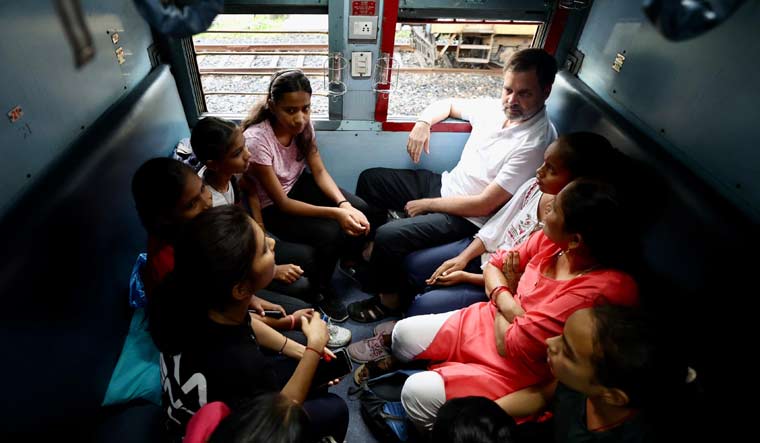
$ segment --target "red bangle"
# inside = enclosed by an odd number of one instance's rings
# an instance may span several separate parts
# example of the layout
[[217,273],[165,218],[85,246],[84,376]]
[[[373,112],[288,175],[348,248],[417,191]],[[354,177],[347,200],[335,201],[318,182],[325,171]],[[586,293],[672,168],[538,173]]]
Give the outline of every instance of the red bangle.
[[295,328],[295,318],[292,314],[287,316],[290,317],[291,321],[290,330],[291,328],[291,330]]
[[308,346],[306,346],[304,352],[310,350],[314,352],[321,358],[323,357],[323,353],[320,352],[315,349]]
[[510,289],[506,286],[503,285],[493,288],[489,294],[489,298],[491,303],[495,306],[498,298],[498,295]]
[[488,298],[493,300],[494,295],[498,293],[502,292],[505,290],[509,290],[508,286],[504,285],[499,286],[495,287],[490,291]]

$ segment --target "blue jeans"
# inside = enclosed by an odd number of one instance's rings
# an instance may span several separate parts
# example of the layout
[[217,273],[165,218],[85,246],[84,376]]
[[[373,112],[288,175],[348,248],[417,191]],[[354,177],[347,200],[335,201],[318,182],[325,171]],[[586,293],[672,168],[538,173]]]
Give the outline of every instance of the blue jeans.
[[[463,251],[471,242],[471,238],[465,238],[460,240],[442,245],[428,248],[413,252],[407,255],[404,261],[404,269],[408,277],[410,284],[415,291],[419,292],[423,290],[426,286],[425,280],[429,278],[438,267],[445,261],[456,256]],[[464,270],[468,272],[477,273],[482,273],[479,266],[480,262],[479,257],[468,263]]]
[[[467,284],[461,284],[449,287],[433,286],[426,286],[425,280],[445,261],[461,253],[471,242],[470,237],[461,240],[443,245],[425,249],[409,254],[403,263],[409,279],[410,284],[420,293],[413,301],[407,312],[407,316],[441,313],[462,308],[474,303],[486,300],[483,287]],[[474,273],[481,273],[479,257],[469,262],[464,271]]]
[[407,312],[407,316],[442,313],[460,309],[481,301],[487,301],[484,288],[485,287],[468,284],[461,284],[447,287],[435,287],[428,291],[418,295],[412,303]]

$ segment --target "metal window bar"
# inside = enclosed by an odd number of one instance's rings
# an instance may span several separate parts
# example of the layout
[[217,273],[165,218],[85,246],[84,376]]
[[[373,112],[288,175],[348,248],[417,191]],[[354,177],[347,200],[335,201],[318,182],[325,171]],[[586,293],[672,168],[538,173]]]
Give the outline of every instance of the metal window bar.
[[309,31],[287,30],[206,30],[202,34],[208,33],[221,34],[232,34],[236,33],[249,34],[309,34],[324,35],[328,35],[328,31]]
[[[231,95],[254,96],[262,96],[267,95],[267,91],[259,92],[254,92],[248,91],[244,92],[234,91],[204,91],[204,95]],[[327,92],[323,91],[312,91],[312,96],[328,97]]]
[[202,52],[196,51],[196,55],[200,56],[203,55],[247,55],[256,56],[260,55],[265,56],[328,56],[328,52],[288,52],[264,51],[260,52],[256,51],[241,52],[225,51],[216,51]]

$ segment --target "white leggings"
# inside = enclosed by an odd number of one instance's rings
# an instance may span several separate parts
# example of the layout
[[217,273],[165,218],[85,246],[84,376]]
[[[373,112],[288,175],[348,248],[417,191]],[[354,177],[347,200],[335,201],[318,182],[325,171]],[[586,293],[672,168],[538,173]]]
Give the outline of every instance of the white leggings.
[[[438,373],[431,371],[425,371],[414,374],[407,379],[402,389],[401,396],[401,401],[411,421],[420,429],[431,430],[440,407],[445,403],[446,399],[444,380]],[[400,361],[409,362],[427,349],[444,323],[455,311],[445,313],[416,316],[399,321],[395,326],[392,335],[392,347],[393,353]]]

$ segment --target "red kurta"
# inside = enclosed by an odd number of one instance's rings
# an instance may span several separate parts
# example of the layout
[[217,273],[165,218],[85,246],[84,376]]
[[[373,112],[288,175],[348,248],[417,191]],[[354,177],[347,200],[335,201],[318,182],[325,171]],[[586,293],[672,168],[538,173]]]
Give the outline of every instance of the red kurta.
[[[446,321],[426,351],[416,357],[440,362],[429,366],[444,378],[447,399],[473,395],[483,396],[493,400],[520,389],[539,383],[545,383],[553,379],[546,360],[546,339],[561,334],[566,320],[574,311],[593,306],[603,299],[612,304],[623,305],[636,305],[638,301],[637,286],[633,279],[623,272],[607,269],[592,271],[569,280],[558,281],[544,276],[540,273],[561,249],[539,230],[518,248],[522,264],[528,261],[518,285],[516,298],[526,314],[516,317],[505,335],[506,357],[499,356],[496,348],[494,326],[496,308],[488,302],[477,303],[455,313]],[[494,256],[497,267],[500,256],[498,252]]]

